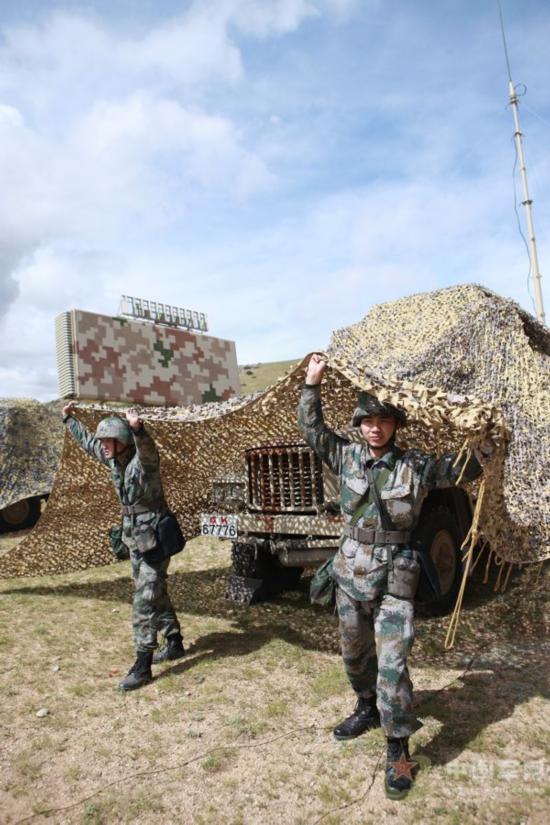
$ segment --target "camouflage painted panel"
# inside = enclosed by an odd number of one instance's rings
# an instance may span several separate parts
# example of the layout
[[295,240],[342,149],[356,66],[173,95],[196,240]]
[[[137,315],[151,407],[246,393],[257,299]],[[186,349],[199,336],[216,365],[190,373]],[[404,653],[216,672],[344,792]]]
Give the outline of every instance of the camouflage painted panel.
[[123,401],[151,405],[186,405],[225,400],[240,393],[240,386],[235,346],[234,342],[165,326],[72,310],[71,314],[72,342],[72,359],[75,378],[75,391],[78,398],[109,401]]
[[58,411],[51,406],[29,399],[0,399],[0,509],[25,498],[50,493],[60,456],[63,439],[63,428]]

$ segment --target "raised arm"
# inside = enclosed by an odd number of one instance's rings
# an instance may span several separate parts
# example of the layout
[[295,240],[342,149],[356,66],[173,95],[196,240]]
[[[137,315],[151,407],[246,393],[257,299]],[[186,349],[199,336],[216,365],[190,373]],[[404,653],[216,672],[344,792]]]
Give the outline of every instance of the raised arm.
[[153,439],[146,430],[136,411],[132,409],[126,412],[126,418],[132,432],[136,449],[137,455],[144,472],[154,472],[158,470],[160,463],[159,454]]
[[320,383],[328,363],[318,354],[313,354],[310,360],[306,377],[306,383],[302,391],[298,409],[298,427],[304,439],[320,458],[337,475],[341,474],[343,448],[350,443],[325,425],[322,410]]
[[108,466],[108,462],[101,448],[101,442],[79,421],[73,417],[73,411],[77,405],[75,401],[70,401],[62,410],[63,421],[72,437],[79,445],[83,449],[94,458]]

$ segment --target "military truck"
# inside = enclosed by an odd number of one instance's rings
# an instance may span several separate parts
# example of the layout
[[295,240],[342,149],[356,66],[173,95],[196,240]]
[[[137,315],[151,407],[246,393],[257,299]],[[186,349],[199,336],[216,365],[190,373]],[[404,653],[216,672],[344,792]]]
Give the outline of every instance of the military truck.
[[[201,532],[231,543],[232,572],[228,580],[226,598],[247,604],[267,599],[286,590],[296,588],[304,569],[317,567],[337,551],[343,520],[340,513],[337,478],[302,440],[290,442],[273,441],[245,450],[242,473],[218,478],[213,483],[209,500],[210,512],[201,514]],[[433,615],[445,613],[453,606],[460,584],[462,572],[461,545],[469,530],[473,509],[469,496],[462,487],[432,491],[425,500],[418,525],[412,538],[428,548],[440,579],[441,600],[418,606],[422,612]]]

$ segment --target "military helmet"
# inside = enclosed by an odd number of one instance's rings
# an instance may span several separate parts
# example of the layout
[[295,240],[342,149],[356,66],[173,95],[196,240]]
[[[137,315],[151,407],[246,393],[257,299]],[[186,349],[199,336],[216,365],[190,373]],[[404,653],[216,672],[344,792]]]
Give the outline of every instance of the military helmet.
[[131,430],[128,423],[123,419],[117,416],[112,415],[102,419],[99,423],[96,430],[95,437],[100,439],[103,438],[113,438],[127,445],[131,444],[133,441]]
[[367,392],[362,392],[358,394],[357,405],[352,418],[352,427],[359,427],[362,418],[376,415],[383,416],[391,415],[404,427],[407,422],[407,418],[406,413],[403,409],[388,403],[384,403],[380,401],[373,395]]

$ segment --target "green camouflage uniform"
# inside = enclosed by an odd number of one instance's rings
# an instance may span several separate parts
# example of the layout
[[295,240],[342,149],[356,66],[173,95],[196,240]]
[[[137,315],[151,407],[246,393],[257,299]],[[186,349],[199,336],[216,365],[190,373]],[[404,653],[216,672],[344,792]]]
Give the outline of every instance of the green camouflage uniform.
[[137,431],[132,431],[134,442],[125,453],[115,459],[107,459],[101,448],[101,442],[76,419],[70,416],[66,422],[70,434],[82,448],[109,468],[116,492],[122,505],[138,505],[150,507],[149,511],[133,515],[123,515],[123,529],[122,540],[129,550],[135,587],[133,606],[133,626],[136,649],[142,652],[152,652],[157,646],[157,632],[159,631],[166,637],[180,632],[180,626],[167,591],[167,571],[170,559],[166,559],[158,563],[148,563],[137,548],[136,536],[151,527],[156,530],[161,514],[167,510],[160,474],[160,464],[158,452],[154,442],[143,426]]
[[[334,574],[337,584],[337,605],[343,660],[349,680],[357,695],[366,698],[376,696],[382,727],[388,737],[407,737],[422,725],[412,713],[412,686],[407,667],[407,656],[414,642],[414,605],[412,599],[399,598],[388,594],[388,578],[394,576],[396,568],[414,584],[418,579],[420,567],[415,554],[408,545],[365,545],[343,534],[334,562]],[[392,443],[381,458],[373,459],[366,443],[354,443],[330,430],[324,423],[319,386],[305,385],[299,405],[298,424],[306,442],[339,478],[341,508],[345,523],[349,525],[359,506],[361,515],[352,522],[357,527],[382,529],[378,508],[368,493],[367,465],[371,467],[382,500],[397,531],[412,531],[416,524],[426,495],[433,489],[454,486],[461,472],[462,465],[453,466],[456,456],[446,455],[438,459],[419,450],[402,451]],[[462,476],[467,480],[477,477],[482,469],[474,458]]]

